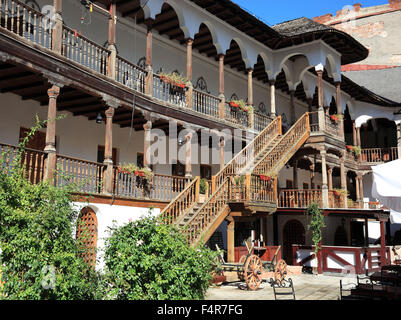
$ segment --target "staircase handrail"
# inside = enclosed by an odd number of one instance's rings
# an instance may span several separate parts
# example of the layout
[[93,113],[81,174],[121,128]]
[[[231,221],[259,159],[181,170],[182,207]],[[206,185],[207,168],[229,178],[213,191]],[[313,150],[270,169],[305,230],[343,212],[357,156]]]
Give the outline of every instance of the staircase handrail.
[[[221,184],[224,180],[226,174],[237,174],[235,166],[237,160],[241,157],[245,155],[246,160],[244,165],[242,169],[247,165],[248,161],[247,150],[248,152],[251,148],[255,148],[253,153],[255,157],[263,150],[267,147],[269,143],[277,136],[282,134],[282,121],[281,116],[278,116],[258,135],[228,163],[225,166],[222,170],[212,177],[212,190],[216,190]],[[272,132],[275,132],[276,134],[271,135]],[[269,137],[268,141],[265,140]]]
[[278,144],[262,159],[257,163],[254,169],[253,173],[258,174],[262,174],[271,175],[275,173],[273,169],[281,164],[284,158],[286,162],[290,159],[285,159],[285,155],[289,153],[303,140],[302,138],[307,134],[309,138],[310,132],[309,113],[305,113],[291,128],[280,140]]
[[200,177],[198,175],[192,182],[187,185],[183,191],[164,208],[160,215],[164,222],[168,224],[173,224],[178,218],[182,216],[193,206],[198,202],[199,198]]

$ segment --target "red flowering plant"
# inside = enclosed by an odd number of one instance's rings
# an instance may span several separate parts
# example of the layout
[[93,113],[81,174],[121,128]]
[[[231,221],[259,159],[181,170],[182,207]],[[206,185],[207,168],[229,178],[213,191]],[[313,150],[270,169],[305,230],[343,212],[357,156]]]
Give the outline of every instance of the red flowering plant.
[[134,175],[147,180],[151,180],[153,178],[154,174],[149,168],[141,168],[134,164],[123,164],[118,167],[118,172],[120,173]]
[[269,176],[263,175],[259,175],[261,181],[270,181],[273,179]]
[[339,120],[340,119],[336,116],[338,115],[331,115],[330,118],[333,122],[338,122]]
[[160,80],[166,83],[170,83],[172,85],[183,89],[187,87],[187,85],[188,79],[175,72],[171,73],[160,73]]
[[245,101],[243,100],[231,100],[229,103],[229,104],[233,111],[237,111],[240,110],[249,114],[249,113],[253,112],[253,108],[251,105],[247,105]]

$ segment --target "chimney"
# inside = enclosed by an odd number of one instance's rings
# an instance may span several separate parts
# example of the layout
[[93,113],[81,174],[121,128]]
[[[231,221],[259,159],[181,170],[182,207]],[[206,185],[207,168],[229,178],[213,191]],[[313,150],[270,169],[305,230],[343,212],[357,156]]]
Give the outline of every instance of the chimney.
[[312,18],[314,19],[312,20],[318,23],[323,24],[324,24],[332,19],[332,14],[329,13],[329,14],[324,15]]
[[395,9],[401,9],[401,0],[389,0],[389,2],[390,8]]
[[354,4],[353,6],[355,10],[355,12],[359,12],[362,5],[360,4],[362,3],[356,3],[358,4]]

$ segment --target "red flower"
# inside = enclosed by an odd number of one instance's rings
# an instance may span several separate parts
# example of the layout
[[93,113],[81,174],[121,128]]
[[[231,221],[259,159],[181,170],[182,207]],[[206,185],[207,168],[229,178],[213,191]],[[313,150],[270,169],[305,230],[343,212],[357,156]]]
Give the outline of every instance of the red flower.
[[353,148],[353,146],[350,146],[348,145],[346,146],[347,150],[352,150]]
[[330,118],[331,120],[337,122],[339,120],[337,116],[333,115],[331,115]]
[[233,107],[238,108],[239,106],[240,105],[234,102],[230,102],[230,106]]

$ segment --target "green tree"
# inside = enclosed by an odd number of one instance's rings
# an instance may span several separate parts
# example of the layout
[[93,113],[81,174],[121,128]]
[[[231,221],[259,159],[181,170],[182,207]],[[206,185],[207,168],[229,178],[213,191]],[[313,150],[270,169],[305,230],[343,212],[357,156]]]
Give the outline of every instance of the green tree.
[[105,274],[108,291],[108,299],[129,300],[180,300],[203,299],[212,278],[216,253],[204,247],[193,248],[188,245],[182,231],[173,226],[160,223],[158,218],[149,215],[141,219],[123,226],[110,228],[110,237],[106,239],[105,250]]
[[[95,270],[86,264],[81,257],[82,244],[78,243],[73,237],[78,213],[71,207],[73,186],[71,185],[61,189],[43,182],[36,185],[31,183],[23,177],[23,170],[21,164],[21,155],[28,140],[43,124],[38,122],[28,135],[20,146],[20,150],[12,163],[10,171],[0,170],[0,266],[2,273],[3,286],[0,293],[0,299],[55,299],[59,300],[76,299],[95,299],[100,297],[99,284],[99,278]],[[5,166],[6,153],[0,156],[0,167]]]
[[310,222],[308,225],[308,230],[312,230],[312,240],[315,246],[315,254],[317,254],[321,249],[320,245],[322,240],[322,228],[326,227],[323,214],[319,207],[317,203],[311,203],[313,204],[309,205],[306,211],[306,215],[310,217]]

